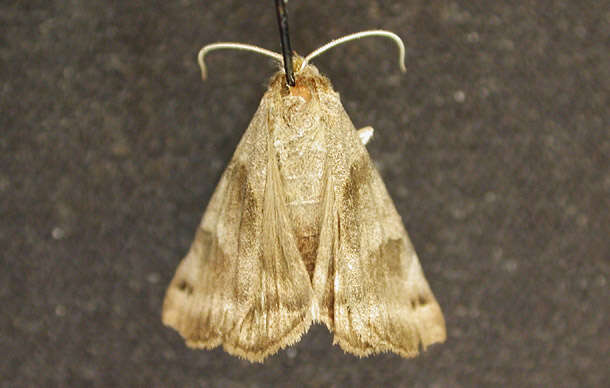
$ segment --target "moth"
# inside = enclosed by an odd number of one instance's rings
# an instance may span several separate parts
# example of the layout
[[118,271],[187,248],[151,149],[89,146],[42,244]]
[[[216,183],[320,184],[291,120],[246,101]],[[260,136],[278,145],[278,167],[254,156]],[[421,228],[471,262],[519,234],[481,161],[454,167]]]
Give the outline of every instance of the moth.
[[[256,112],[243,136],[208,205],[189,251],[178,267],[164,298],[162,318],[164,324],[178,331],[190,347],[209,349],[222,345],[226,352],[253,362],[261,362],[268,356],[298,341],[314,322],[324,323],[334,334],[334,342],[345,351],[361,357],[380,352],[393,352],[405,357],[414,357],[421,348],[446,340],[443,314],[425,278],[418,259],[399,215],[364,146],[373,129],[356,130],[331,84],[309,60],[339,43],[368,36],[390,37],[399,45],[400,63],[404,69],[404,46],[400,38],[391,32],[376,30],[349,35],[326,45],[304,58],[295,56],[295,86],[288,87],[284,70],[280,70],[273,76]],[[229,48],[256,51],[282,61],[281,55],[253,46],[235,43],[218,43],[204,47],[199,56],[203,78],[206,74],[203,56],[211,50]]]

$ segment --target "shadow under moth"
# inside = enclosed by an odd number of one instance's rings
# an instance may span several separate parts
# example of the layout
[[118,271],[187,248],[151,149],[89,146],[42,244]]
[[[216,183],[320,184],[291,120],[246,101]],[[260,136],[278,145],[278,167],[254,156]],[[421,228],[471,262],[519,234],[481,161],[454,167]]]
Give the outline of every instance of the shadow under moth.
[[[338,43],[367,36],[382,36],[392,38],[400,48],[400,66],[404,69],[404,45],[396,34],[377,30],[353,34],[332,42],[306,57],[294,57],[295,86],[287,86],[285,70],[280,70],[273,76],[256,112],[243,136],[208,205],[189,251],[178,267],[164,298],[162,321],[179,332],[190,347],[210,349],[221,345],[229,353],[256,363],[298,341],[314,322],[323,322],[334,334],[334,342],[347,352],[360,356],[389,351],[411,358],[423,347],[446,340],[445,325],[441,310],[429,286],[400,217],[365,148],[373,128],[356,131],[331,83],[309,61],[315,56]],[[218,43],[202,48],[198,59],[205,79],[204,55],[211,50],[229,48],[256,51],[282,61],[280,54],[239,43]]]

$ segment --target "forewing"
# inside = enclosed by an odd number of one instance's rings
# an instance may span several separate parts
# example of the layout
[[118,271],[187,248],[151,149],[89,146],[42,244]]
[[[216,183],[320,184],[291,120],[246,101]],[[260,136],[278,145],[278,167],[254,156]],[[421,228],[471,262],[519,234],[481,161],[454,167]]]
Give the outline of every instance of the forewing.
[[345,350],[360,356],[381,352],[391,351],[406,357],[416,356],[420,346],[424,347],[445,340],[445,324],[441,310],[425,279],[419,261],[397,212],[378,173],[375,169],[351,122],[341,107],[341,113],[334,128],[335,133],[328,137],[330,143],[329,148],[334,155],[328,159],[337,164],[328,167],[334,172],[328,181],[326,193],[318,259],[314,276],[314,291],[320,307],[320,318],[335,334],[335,341]]
[[311,324],[310,308],[312,296],[310,280],[302,261],[287,217],[277,164],[270,150],[268,124],[268,109],[264,99],[240,143],[209,204],[190,250],[179,266],[166,294],[163,309],[163,322],[177,330],[191,347],[212,348],[222,344],[227,352],[254,361],[261,361],[281,348],[297,341]]

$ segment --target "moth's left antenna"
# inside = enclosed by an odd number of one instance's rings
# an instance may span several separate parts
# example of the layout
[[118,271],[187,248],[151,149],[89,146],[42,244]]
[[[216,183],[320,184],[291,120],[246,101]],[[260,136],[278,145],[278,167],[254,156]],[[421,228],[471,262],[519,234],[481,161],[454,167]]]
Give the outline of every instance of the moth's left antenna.
[[281,40],[282,53],[287,83],[291,86],[295,86],[294,70],[292,60],[292,51],[290,43],[286,6],[287,0],[275,0],[277,15]]

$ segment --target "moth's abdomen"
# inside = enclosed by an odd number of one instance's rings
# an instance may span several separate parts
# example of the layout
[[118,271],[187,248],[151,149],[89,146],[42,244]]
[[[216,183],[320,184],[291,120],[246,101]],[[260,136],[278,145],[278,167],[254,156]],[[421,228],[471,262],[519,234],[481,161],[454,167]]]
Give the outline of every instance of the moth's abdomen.
[[311,277],[313,273],[319,237],[321,217],[320,209],[324,184],[323,179],[327,154],[323,131],[310,130],[305,133],[293,133],[292,136],[280,137],[276,140],[276,149],[285,197],[285,201],[299,250],[302,256],[306,267]]
[[322,190],[321,177],[316,173],[314,174],[285,176],[283,180],[285,184],[285,189],[287,208],[300,253],[311,278],[313,275],[320,231],[321,214],[320,210],[322,199]]

